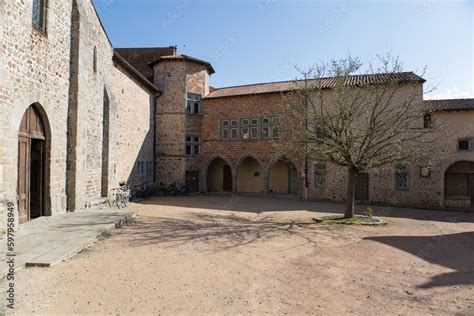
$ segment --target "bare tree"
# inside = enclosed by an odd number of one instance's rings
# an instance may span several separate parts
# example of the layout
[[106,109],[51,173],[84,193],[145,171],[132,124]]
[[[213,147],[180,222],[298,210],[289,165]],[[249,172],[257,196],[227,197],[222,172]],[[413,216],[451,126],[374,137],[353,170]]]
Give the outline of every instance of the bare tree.
[[345,217],[350,218],[354,216],[354,208],[356,177],[359,172],[369,172],[397,163],[409,163],[428,159],[437,129],[430,127],[429,114],[423,107],[423,79],[412,73],[402,73],[400,61],[387,55],[379,56],[380,64],[377,68],[370,64],[365,74],[359,75],[362,65],[358,58],[349,57],[316,66],[306,71],[300,71],[302,78],[296,81],[293,91],[285,95],[288,106],[286,110],[282,136],[276,145],[280,150],[299,159],[327,162],[347,169],[347,185]]

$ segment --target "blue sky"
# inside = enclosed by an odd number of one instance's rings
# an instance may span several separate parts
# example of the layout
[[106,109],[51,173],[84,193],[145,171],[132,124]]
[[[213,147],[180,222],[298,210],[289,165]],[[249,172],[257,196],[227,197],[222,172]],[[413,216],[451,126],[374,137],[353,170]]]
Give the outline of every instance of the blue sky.
[[218,87],[261,82],[295,79],[299,75],[294,67],[306,68],[314,64],[350,54],[361,58],[363,62],[373,61],[378,53],[390,51],[403,61],[405,70],[421,73],[426,65],[427,71],[424,77],[428,80],[427,87],[437,86],[437,90],[429,94],[428,98],[474,97],[474,0],[457,1],[453,0],[373,1],[352,0],[340,1],[282,0],[115,0],[94,0],[100,16],[115,47],[148,47],[178,45],[178,52],[211,62],[217,72],[211,77],[211,85]]

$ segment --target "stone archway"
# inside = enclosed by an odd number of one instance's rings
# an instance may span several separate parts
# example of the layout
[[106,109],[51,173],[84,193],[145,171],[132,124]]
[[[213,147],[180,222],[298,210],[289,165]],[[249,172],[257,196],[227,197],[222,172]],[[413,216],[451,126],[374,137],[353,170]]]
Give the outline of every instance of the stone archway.
[[298,195],[299,190],[300,180],[296,166],[289,160],[285,158],[281,158],[271,164],[269,168],[268,177],[268,192],[271,194],[283,194]]
[[237,183],[236,187],[238,193],[265,193],[265,179],[264,170],[263,166],[261,162],[252,156],[248,156],[240,160],[240,161],[237,165]]
[[50,136],[48,120],[44,112],[39,104],[32,104],[25,112],[21,121],[18,136],[18,183],[17,187],[18,201],[19,223],[21,224],[42,216],[49,215],[49,159]]
[[232,169],[229,163],[224,159],[220,157],[217,157],[212,160],[208,166],[207,171],[207,188],[208,192],[232,192],[233,186],[233,178]]
[[444,179],[445,183],[444,187],[445,199],[444,203],[446,208],[474,208],[474,162],[464,161],[460,161],[453,164],[446,170]]

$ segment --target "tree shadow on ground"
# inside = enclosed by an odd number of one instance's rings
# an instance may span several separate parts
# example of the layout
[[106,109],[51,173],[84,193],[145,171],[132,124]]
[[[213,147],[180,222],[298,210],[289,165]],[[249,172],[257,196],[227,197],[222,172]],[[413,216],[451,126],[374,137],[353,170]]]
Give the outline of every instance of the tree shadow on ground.
[[139,247],[152,244],[158,244],[162,247],[174,247],[187,244],[199,243],[204,244],[212,244],[211,248],[220,251],[247,245],[258,242],[266,241],[276,238],[294,237],[300,240],[296,246],[307,244],[315,244],[323,233],[325,237],[342,238],[344,227],[338,227],[327,225],[322,225],[310,222],[286,221],[278,221],[269,216],[257,216],[253,218],[243,217],[232,214],[214,214],[190,212],[186,214],[185,218],[173,217],[175,218],[140,216],[133,225],[128,226],[116,233],[121,234],[128,234],[129,245]]
[[444,273],[433,277],[430,282],[417,286],[420,288],[426,289],[436,287],[459,285],[470,285],[474,284],[474,232],[462,232],[464,233],[430,236],[396,236],[366,237],[365,240],[370,240],[379,242],[399,249],[414,255],[433,264],[440,265],[455,270],[454,272]]
[[[210,210],[217,210],[256,213],[290,211],[304,211],[327,214],[340,214],[344,213],[344,204],[335,202],[311,201],[305,201],[294,198],[253,196],[237,195],[224,195],[202,195],[186,197],[154,197],[142,202],[141,204]],[[463,212],[404,208],[388,206],[366,205],[356,205],[356,213],[361,214],[366,211],[369,207],[373,209],[376,216],[413,219],[418,220],[425,220],[456,223],[461,222],[474,223],[474,213],[470,212]]]

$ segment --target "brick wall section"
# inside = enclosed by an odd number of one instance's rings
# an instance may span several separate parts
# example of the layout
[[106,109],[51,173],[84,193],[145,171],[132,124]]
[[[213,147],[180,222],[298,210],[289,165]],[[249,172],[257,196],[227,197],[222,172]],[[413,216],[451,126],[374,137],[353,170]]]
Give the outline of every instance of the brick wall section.
[[[456,148],[458,139],[474,135],[473,124],[474,114],[470,112],[457,112],[453,113],[439,113],[435,115],[435,124],[441,124],[445,127],[434,157],[434,164],[429,178],[420,177],[420,166],[411,164],[409,173],[410,189],[406,191],[396,191],[395,186],[395,165],[376,172],[372,172],[369,176],[369,194],[370,202],[388,204],[425,207],[442,207],[444,203],[444,174],[446,169],[456,161],[474,161],[474,152],[459,153]],[[195,162],[195,168],[202,170],[202,176],[206,178],[207,166],[216,157],[222,157],[231,165],[235,178],[237,166],[241,160],[249,155],[261,161],[266,169],[267,176],[273,162],[278,159],[279,155],[269,140],[227,141],[220,140],[219,125],[221,119],[281,116],[285,106],[285,98],[278,94],[232,97],[212,99],[205,99],[204,104],[203,129],[203,156]],[[310,198],[341,201],[345,199],[346,185],[346,171],[337,166],[327,165],[326,188],[321,189],[315,188],[314,167],[316,162],[312,161],[309,165],[308,179],[310,184],[308,194]],[[419,93],[413,106],[422,106],[422,85],[414,86],[408,86],[400,91],[396,100],[402,100],[415,88]],[[303,163],[297,163],[300,176],[304,175]],[[202,181],[202,187],[205,188],[205,181]],[[303,176],[299,182],[304,183]]]
[[[153,182],[153,173],[146,170],[147,162],[153,162],[154,157],[153,150],[154,149],[153,142],[154,124],[153,111],[153,98],[148,90],[144,88],[133,80],[127,72],[118,65],[113,68],[113,87],[112,91],[117,100],[116,153],[119,158],[117,162],[117,172],[116,177],[118,181],[125,181],[133,189],[144,184],[152,186]],[[144,162],[145,174],[138,174],[138,161]]]
[[[66,198],[65,186],[66,166],[66,127],[68,96],[70,40],[69,33],[70,29],[71,1],[50,1],[50,7],[48,13],[47,36],[33,29],[31,21],[32,15],[32,1],[5,0],[0,2],[0,148],[0,201],[7,200],[16,202],[17,195],[18,133],[20,122],[25,111],[31,104],[38,102],[46,115],[52,135],[50,146],[50,177],[49,189],[50,197],[48,202],[50,211],[54,215],[65,211]],[[4,205],[0,202],[1,219],[5,222]]]

